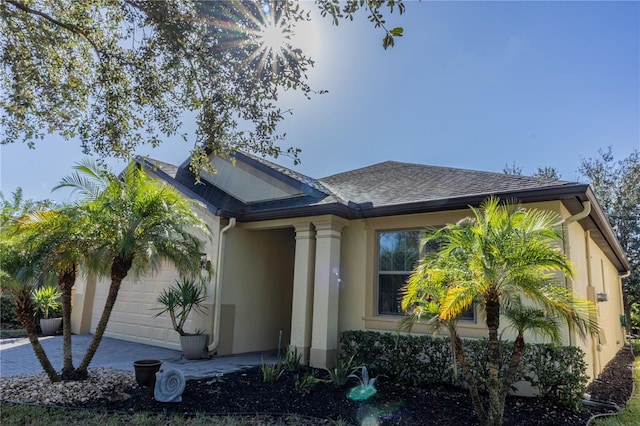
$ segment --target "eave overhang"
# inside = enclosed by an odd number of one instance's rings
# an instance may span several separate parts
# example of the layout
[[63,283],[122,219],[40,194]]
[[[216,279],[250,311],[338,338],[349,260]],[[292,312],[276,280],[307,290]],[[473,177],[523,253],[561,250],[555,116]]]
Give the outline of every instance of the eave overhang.
[[590,186],[586,184],[569,183],[562,185],[515,191],[476,194],[468,196],[438,199],[419,202],[380,206],[374,206],[369,203],[358,204],[354,203],[345,204],[337,203],[302,206],[293,208],[265,209],[254,211],[245,211],[235,216],[239,222],[247,222],[293,218],[326,214],[332,214],[349,220],[456,210],[465,209],[471,206],[477,207],[490,196],[494,195],[504,200],[513,199],[523,203],[529,203],[551,201],[561,201],[570,213],[574,214],[582,210],[582,201],[590,201],[592,205],[592,210],[590,215],[579,222],[586,230],[590,230],[593,239],[613,263],[621,274],[630,270],[630,266],[623,249],[605,215],[598,203]]

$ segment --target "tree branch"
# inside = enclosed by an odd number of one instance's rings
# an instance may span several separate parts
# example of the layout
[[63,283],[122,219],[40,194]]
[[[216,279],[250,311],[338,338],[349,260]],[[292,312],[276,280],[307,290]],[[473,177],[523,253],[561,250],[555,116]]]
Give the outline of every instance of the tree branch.
[[65,29],[74,34],[82,36],[86,40],[91,44],[96,53],[100,56],[100,51],[95,43],[81,27],[63,22],[57,19],[46,13],[32,8],[18,1],[14,0],[6,0],[7,3],[12,5],[17,8],[29,14],[35,15],[41,17],[57,26]]

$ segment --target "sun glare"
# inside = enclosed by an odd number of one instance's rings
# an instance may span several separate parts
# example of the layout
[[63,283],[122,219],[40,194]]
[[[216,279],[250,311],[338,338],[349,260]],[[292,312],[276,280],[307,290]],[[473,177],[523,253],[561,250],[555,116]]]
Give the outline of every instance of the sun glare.
[[289,36],[285,28],[279,25],[274,21],[272,20],[263,26],[259,35],[262,46],[272,51],[276,51],[276,55],[279,50],[286,48]]
[[[219,43],[220,47],[241,48],[246,55],[242,65],[249,70],[254,69],[263,78],[275,78],[296,68],[298,58],[303,54],[307,59],[313,52],[315,44],[314,30],[309,21],[290,16],[286,10],[286,4],[273,0],[264,0],[260,2],[229,2],[213,3],[211,7],[217,11],[219,22],[215,23],[219,30],[220,39]],[[302,8],[300,13],[305,12]]]

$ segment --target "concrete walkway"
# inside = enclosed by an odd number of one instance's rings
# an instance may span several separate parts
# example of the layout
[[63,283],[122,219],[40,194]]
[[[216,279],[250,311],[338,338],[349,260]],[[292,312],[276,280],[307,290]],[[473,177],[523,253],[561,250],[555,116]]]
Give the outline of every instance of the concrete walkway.
[[[134,371],[133,362],[137,360],[150,359],[162,360],[162,369],[180,369],[187,380],[204,378],[239,370],[249,367],[261,365],[263,358],[265,363],[270,364],[277,362],[277,356],[275,352],[254,353],[225,356],[217,356],[210,359],[196,360],[187,360],[182,358],[182,352],[163,348],[104,337],[89,367],[108,367],[120,370]],[[44,372],[27,338],[0,339],[0,377],[5,377]],[[62,369],[63,357],[62,336],[40,337],[41,343],[55,369],[59,371]],[[92,339],[92,335],[73,335],[72,340],[72,347],[74,367],[80,363]]]

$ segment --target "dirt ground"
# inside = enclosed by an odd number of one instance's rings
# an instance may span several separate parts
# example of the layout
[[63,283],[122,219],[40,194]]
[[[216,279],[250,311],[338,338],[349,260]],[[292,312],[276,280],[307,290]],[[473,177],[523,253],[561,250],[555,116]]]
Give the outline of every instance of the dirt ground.
[[[443,425],[462,426],[478,424],[467,391],[445,387],[418,388],[397,386],[382,378],[376,383],[377,394],[365,402],[355,402],[348,399],[347,394],[354,384],[338,387],[328,383],[318,383],[306,392],[295,389],[295,373],[285,372],[275,383],[264,383],[260,367],[226,375],[220,380],[207,379],[187,382],[181,403],[161,403],[154,400],[151,389],[135,388],[130,390],[131,398],[120,402],[109,402],[102,400],[94,400],[84,405],[93,408],[131,412],[146,411],[179,413],[185,415],[201,412],[214,414],[265,413],[280,415],[291,413],[318,418],[318,424],[331,424],[331,420],[341,419],[350,424],[363,424],[367,418],[374,417],[381,425]],[[591,416],[605,410],[592,408],[584,408],[578,412],[555,405],[552,401],[533,398],[509,397],[506,403],[504,425],[584,425]],[[590,384],[587,391],[594,399],[613,402],[623,407],[632,393],[632,375],[633,355],[629,349],[624,349],[608,364],[599,378]],[[324,378],[319,371],[318,378]]]

